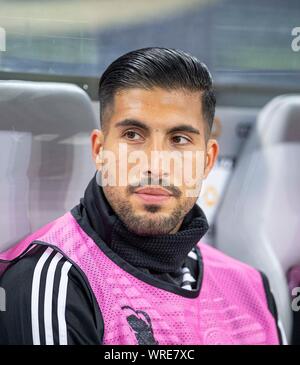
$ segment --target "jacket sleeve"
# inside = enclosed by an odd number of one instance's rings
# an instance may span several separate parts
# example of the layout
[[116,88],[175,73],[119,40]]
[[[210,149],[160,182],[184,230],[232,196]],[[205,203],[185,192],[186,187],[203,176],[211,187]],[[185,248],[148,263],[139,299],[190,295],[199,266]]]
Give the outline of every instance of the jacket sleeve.
[[62,344],[74,345],[78,344],[101,344],[103,336],[103,320],[95,298],[84,277],[79,270],[68,261],[58,252],[49,247],[36,246],[23,257],[9,266],[0,278],[0,286],[5,294],[6,302],[5,311],[0,311],[0,344],[25,344],[29,345]]

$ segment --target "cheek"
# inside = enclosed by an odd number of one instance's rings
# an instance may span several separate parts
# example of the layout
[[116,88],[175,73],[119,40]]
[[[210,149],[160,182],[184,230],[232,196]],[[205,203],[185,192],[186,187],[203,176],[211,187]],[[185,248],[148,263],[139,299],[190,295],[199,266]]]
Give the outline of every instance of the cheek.
[[128,197],[126,192],[126,188],[122,187],[114,186],[116,187],[106,186],[108,187],[103,187],[104,192],[107,199],[110,204],[115,211],[117,212],[120,205],[124,205],[124,203],[128,203]]
[[183,191],[189,188],[194,187],[202,182],[204,176],[205,160],[205,156],[203,151],[199,151],[193,152],[188,151],[187,153],[184,153],[182,159],[172,166],[171,173],[171,177],[173,181],[174,185],[178,186]]

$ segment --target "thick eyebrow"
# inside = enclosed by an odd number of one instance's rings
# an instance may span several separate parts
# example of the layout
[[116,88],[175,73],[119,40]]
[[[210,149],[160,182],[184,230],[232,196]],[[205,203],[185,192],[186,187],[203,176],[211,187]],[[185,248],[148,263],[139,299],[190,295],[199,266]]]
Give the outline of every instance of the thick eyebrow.
[[200,135],[200,131],[192,126],[191,125],[181,124],[183,125],[176,126],[168,129],[167,132],[167,133],[182,132],[187,132],[196,134]]
[[[146,131],[146,132],[150,132],[150,129],[147,124],[139,120],[133,119],[125,119],[121,121],[117,123],[116,123],[115,127],[137,127]],[[200,135],[200,131],[192,126],[190,125],[183,124],[167,129],[168,134],[176,132],[184,132],[193,133],[199,135]]]
[[115,124],[115,127],[137,127],[144,130],[148,132],[150,132],[150,129],[145,123],[135,119],[125,119]]

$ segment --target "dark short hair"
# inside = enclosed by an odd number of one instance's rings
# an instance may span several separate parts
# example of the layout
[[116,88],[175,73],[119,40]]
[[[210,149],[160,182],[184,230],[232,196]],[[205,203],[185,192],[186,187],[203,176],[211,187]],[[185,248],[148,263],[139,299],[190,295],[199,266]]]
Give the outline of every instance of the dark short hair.
[[120,57],[110,64],[100,78],[99,87],[99,96],[102,128],[104,125],[104,113],[107,107],[113,103],[113,99],[116,92],[123,89],[134,88],[152,89],[154,87],[160,87],[168,90],[177,89],[181,89],[191,91],[200,91],[202,104],[203,116],[207,123],[207,136],[210,133],[214,118],[216,99],[213,88],[211,75],[206,65],[198,60],[197,58],[179,50],[159,47],[151,47],[132,51]]

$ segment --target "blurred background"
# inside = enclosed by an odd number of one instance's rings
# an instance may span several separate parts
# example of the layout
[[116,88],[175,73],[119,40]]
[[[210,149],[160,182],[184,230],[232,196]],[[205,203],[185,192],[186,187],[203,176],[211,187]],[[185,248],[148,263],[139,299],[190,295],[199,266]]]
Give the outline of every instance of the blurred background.
[[[194,55],[207,64],[212,73],[218,98],[218,107],[215,127],[217,135],[221,138],[222,176],[217,172],[217,187],[203,191],[207,213],[212,223],[217,205],[215,201],[222,191],[235,158],[244,142],[259,109],[274,97],[284,93],[298,92],[300,87],[300,52],[294,52],[291,45],[293,40],[292,30],[299,25],[300,5],[299,0],[255,0],[248,2],[237,0],[43,0],[0,0],[0,26],[3,30],[2,37],[5,41],[5,51],[0,52],[0,79],[4,80],[15,79],[20,80],[65,82],[77,84],[87,92],[92,100],[97,101],[97,90],[99,76],[110,63],[122,54],[134,49],[152,46],[161,46],[181,49]],[[94,108],[97,118],[99,114],[98,106],[95,101]]]
[[1,54],[1,71],[12,72],[45,73],[49,75],[58,75],[98,77],[107,65],[118,56],[130,50],[154,45],[178,48],[191,53],[206,63],[214,74],[217,81],[227,77],[229,73],[237,78],[248,75],[263,75],[270,79],[300,70],[299,54],[291,51],[291,29],[299,24],[300,5],[298,0],[255,0],[248,2],[237,0],[89,0],[82,1],[70,0],[44,0],[38,1],[0,0],[0,26],[6,30],[8,48],[6,53]]

